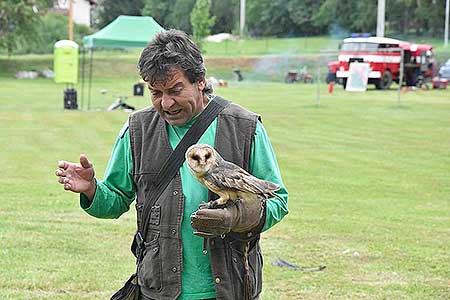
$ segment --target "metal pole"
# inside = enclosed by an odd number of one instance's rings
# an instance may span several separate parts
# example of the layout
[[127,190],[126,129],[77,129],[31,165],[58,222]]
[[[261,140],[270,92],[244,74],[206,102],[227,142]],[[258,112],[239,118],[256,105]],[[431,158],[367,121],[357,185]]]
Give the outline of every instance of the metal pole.
[[322,56],[320,54],[317,61],[317,88],[316,97],[317,107],[321,106],[320,105],[320,61]]
[[246,1],[244,0],[240,0],[240,37],[242,38],[244,37],[245,19],[245,9]]
[[377,20],[377,31],[376,36],[379,37],[384,37],[385,23],[385,0],[378,0]]
[[445,25],[444,42],[444,46],[447,47],[448,45],[448,40],[449,22],[449,9],[450,3],[449,5],[449,0],[446,0],[445,20]]
[[84,98],[84,94],[85,76],[85,60],[86,48],[83,47],[82,50],[82,54],[81,71],[81,106],[81,110],[83,110],[84,104],[83,106]]
[[400,69],[399,81],[397,105],[400,106],[400,98],[402,85],[403,81],[404,65],[404,51],[402,48],[400,51],[401,54]]
[[88,96],[88,110],[90,110],[91,95],[92,85],[92,72],[93,60],[93,56],[94,48],[90,48],[90,60],[89,75],[89,79]]
[[69,40],[73,41],[74,40],[73,35],[73,0],[69,0],[69,20],[68,22]]
[[308,52],[308,38],[309,37],[305,36],[305,41],[304,39],[305,43],[305,52]]

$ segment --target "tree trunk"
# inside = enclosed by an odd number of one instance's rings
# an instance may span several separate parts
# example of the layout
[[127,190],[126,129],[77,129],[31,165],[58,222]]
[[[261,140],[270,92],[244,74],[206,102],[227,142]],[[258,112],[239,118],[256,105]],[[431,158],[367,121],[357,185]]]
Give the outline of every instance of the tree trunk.
[[409,20],[409,19],[408,15],[409,11],[407,7],[404,11],[403,23],[402,30],[402,34],[403,34],[407,33]]

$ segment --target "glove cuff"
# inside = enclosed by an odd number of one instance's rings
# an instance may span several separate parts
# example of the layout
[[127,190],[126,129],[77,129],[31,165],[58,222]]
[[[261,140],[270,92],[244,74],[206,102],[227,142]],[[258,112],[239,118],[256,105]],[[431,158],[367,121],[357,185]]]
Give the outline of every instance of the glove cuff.
[[238,240],[248,241],[258,237],[262,230],[265,224],[266,218],[266,201],[262,199],[259,214],[253,216],[253,222],[245,222],[246,226],[238,226],[240,225],[244,225],[241,221],[244,217],[249,217],[242,214],[240,214],[240,218],[233,227],[231,232],[229,234],[234,238]]

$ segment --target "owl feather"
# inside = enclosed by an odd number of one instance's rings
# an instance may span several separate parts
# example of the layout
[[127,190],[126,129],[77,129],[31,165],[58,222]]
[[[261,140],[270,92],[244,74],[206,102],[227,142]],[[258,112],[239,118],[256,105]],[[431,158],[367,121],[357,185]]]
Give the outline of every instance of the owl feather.
[[252,200],[262,198],[266,199],[275,197],[274,192],[280,189],[280,186],[271,182],[257,178],[233,163],[224,160],[213,147],[203,144],[198,144],[190,147],[186,152],[186,160],[190,170],[197,179],[210,190],[220,196],[212,205],[214,206],[226,204],[227,200],[237,201],[237,199],[246,200]]

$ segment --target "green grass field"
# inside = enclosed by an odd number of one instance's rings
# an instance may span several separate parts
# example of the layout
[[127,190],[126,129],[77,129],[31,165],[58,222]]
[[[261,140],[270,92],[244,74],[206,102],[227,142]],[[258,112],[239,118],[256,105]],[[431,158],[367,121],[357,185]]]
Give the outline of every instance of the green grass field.
[[[219,43],[205,42],[203,46],[208,71],[208,75],[227,80],[234,79],[233,69],[238,68],[243,72],[244,78],[255,81],[263,81],[282,82],[287,71],[292,70],[299,71],[305,67],[316,80],[318,76],[316,69],[320,68],[320,80],[324,81],[327,71],[327,62],[337,61],[339,43],[343,40],[327,36],[315,36],[313,37],[283,38],[250,38],[234,41],[226,41]],[[106,78],[111,79],[124,76],[128,79],[138,80],[136,73],[136,66],[141,49],[115,50],[103,50],[95,50],[93,69],[95,78]],[[41,70],[45,68],[53,68],[53,57],[50,53],[46,55],[27,55],[8,57],[0,54],[0,76],[11,77],[19,70]],[[399,37],[400,39],[418,43],[426,43],[434,45],[434,54],[438,68],[450,58],[450,48],[445,48],[442,40],[434,38],[418,37]],[[105,87],[110,91],[109,96],[116,94],[123,94],[123,87],[120,83]],[[86,75],[89,69],[88,60],[90,55],[86,53]],[[115,63],[111,65],[111,59],[114,59]],[[83,55],[80,54],[80,62]]]
[[[204,48],[207,57],[222,56],[248,56],[271,55],[315,55],[321,51],[337,51],[340,42],[342,42],[342,38],[325,36],[314,36],[310,37],[284,38],[248,38],[243,40],[231,41],[225,41],[220,43],[206,42]],[[406,41],[418,43],[424,43],[433,45],[436,53],[441,54],[449,55],[450,50],[443,45],[443,39],[420,37],[405,37],[388,35],[388,37],[395,38]]]
[[[347,93],[337,86],[334,94],[326,94],[326,86],[320,86],[320,104],[316,100],[317,87],[313,85],[251,81],[231,82],[229,88],[219,88],[217,93],[261,114],[275,149],[285,182],[290,192],[290,213],[284,221],[262,235],[262,246],[265,259],[263,300],[276,299],[430,299],[449,300],[450,293],[450,90],[403,92],[399,103],[396,91],[369,91],[365,93]],[[129,115],[121,111],[108,112],[104,110],[113,100],[112,94],[129,94],[137,77],[133,72],[134,57],[126,56],[120,63],[105,60],[99,64],[93,86],[93,97],[90,111],[63,111],[62,86],[45,79],[18,81],[10,78],[17,65],[42,67],[48,64],[49,59],[38,57],[13,58],[0,73],[0,163],[2,170],[0,177],[0,299],[107,299],[133,271],[134,263],[129,247],[135,227],[134,208],[117,220],[101,220],[90,217],[79,208],[78,196],[63,191],[54,174],[58,159],[77,160],[79,153],[87,153],[95,165],[98,177],[102,177],[115,137]],[[325,271],[303,273],[270,265],[278,257],[303,267],[326,265]],[[133,97],[127,101],[140,108],[149,104],[148,98]],[[207,64],[210,75],[222,74],[222,69]],[[103,88],[110,90],[103,98],[98,91]]]

